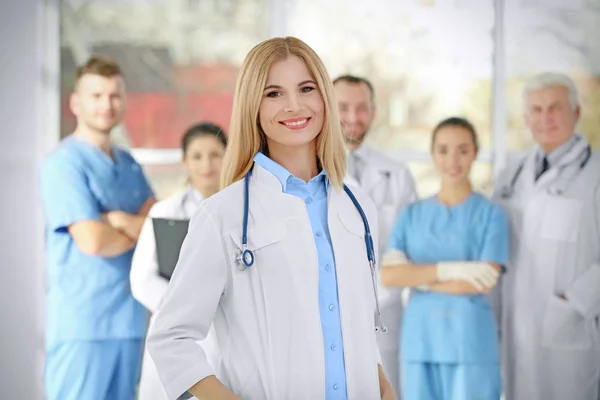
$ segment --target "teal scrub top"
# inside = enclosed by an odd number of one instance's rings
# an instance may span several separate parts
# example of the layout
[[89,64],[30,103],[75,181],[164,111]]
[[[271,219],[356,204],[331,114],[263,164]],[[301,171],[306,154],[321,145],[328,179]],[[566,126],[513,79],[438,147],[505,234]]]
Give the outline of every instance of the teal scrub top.
[[101,221],[101,213],[118,209],[133,214],[138,213],[145,201],[155,196],[140,166],[127,151],[116,146],[112,147],[113,159],[97,147],[74,136],[69,136],[62,141],[58,148],[49,155],[43,164],[40,177],[41,195],[46,223],[47,288],[46,299],[46,338],[49,345],[59,342],[81,340],[134,339],[144,337],[146,322],[146,310],[131,296],[129,276],[133,249],[115,257],[104,257],[87,255],[78,248],[68,231],[68,227],[76,222],[88,220]]
[[[507,215],[501,207],[478,193],[472,193],[465,201],[449,207],[438,201],[437,195],[411,204],[400,214],[390,237],[388,247],[402,251],[414,265],[426,265],[446,261],[477,261],[492,262],[506,267],[509,255],[509,226]],[[463,295],[445,294],[437,292],[413,290],[403,316],[401,339],[401,354],[404,361],[435,363],[475,363],[498,362],[498,342],[495,318],[487,294]]]

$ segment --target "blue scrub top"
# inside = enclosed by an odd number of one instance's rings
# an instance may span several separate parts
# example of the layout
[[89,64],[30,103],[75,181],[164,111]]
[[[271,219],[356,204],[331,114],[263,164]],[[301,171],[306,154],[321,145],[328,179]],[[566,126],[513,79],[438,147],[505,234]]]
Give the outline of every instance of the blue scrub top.
[[[443,261],[478,261],[493,262],[506,267],[509,255],[509,228],[507,215],[502,208],[478,193],[472,193],[465,201],[449,207],[439,202],[436,196],[416,202],[408,206],[399,216],[389,240],[389,248],[403,251],[413,264],[428,265]],[[498,342],[495,318],[488,298],[485,294],[457,295],[414,290],[404,313],[401,340],[402,360],[416,362],[449,363],[498,362]]]
[[146,309],[131,296],[129,278],[133,249],[118,256],[108,258],[84,254],[75,243],[68,231],[68,227],[76,222],[88,220],[101,221],[101,213],[118,210],[133,214],[138,213],[145,201],[155,196],[140,166],[126,150],[112,146],[112,159],[99,148],[77,137],[71,136],[63,140],[57,149],[46,158],[41,171],[40,184],[46,223],[47,291],[46,339],[49,345],[59,342],[78,340],[133,339],[143,337],[146,323]]

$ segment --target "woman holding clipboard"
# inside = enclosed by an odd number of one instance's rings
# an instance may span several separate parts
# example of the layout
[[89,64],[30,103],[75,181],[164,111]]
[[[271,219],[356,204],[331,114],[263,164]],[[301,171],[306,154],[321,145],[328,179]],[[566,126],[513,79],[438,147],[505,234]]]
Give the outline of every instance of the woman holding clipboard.
[[[157,251],[157,239],[154,228],[154,221],[162,219],[187,222],[195,212],[201,201],[219,191],[221,164],[227,142],[223,130],[211,123],[200,123],[189,128],[182,138],[183,164],[188,175],[188,185],[183,191],[155,204],[151,210],[141,232],[133,258],[130,278],[132,295],[153,314],[157,311],[168,286],[168,279],[160,272]],[[166,400],[167,396],[160,382],[151,359],[145,351],[143,362],[139,392],[139,400]],[[219,363],[219,354],[217,346],[210,335],[205,341],[208,354],[212,354],[215,363]]]

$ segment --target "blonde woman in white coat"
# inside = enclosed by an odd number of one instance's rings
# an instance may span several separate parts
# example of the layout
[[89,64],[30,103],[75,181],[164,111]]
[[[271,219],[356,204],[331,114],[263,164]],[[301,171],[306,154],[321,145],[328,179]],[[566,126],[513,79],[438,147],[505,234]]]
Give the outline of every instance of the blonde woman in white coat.
[[[377,211],[372,201],[361,190],[342,188],[346,165],[344,139],[331,81],[322,62],[312,49],[299,39],[287,37],[267,40],[251,50],[241,67],[236,86],[228,146],[223,164],[222,190],[202,203],[192,219],[167,294],[148,335],[147,346],[170,399],[176,399],[187,391],[204,400],[332,400],[392,400],[396,397],[383,372],[376,339],[376,326],[381,327],[374,288],[376,268],[372,256],[378,243]],[[223,360],[223,369],[217,372],[208,361],[204,349],[195,343],[208,335],[213,325]]]
[[[158,310],[168,286],[168,280],[159,275],[158,268],[155,237],[153,227],[152,218],[169,218],[183,220],[189,220],[196,211],[201,202],[218,191],[222,160],[227,142],[224,132],[217,126],[211,123],[201,123],[188,128],[182,139],[183,161],[188,177],[188,185],[183,191],[154,205],[142,229],[133,258],[130,278],[132,295],[153,314]],[[167,396],[160,382],[152,359],[146,351],[144,355],[138,398],[142,400],[166,400]],[[216,341],[211,333],[202,344],[209,355],[209,359],[215,368],[218,368],[220,355]]]

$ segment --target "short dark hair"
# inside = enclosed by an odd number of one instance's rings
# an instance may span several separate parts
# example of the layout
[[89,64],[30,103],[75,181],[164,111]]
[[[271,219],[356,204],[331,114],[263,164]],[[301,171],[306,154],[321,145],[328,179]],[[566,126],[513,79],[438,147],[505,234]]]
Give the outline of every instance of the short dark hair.
[[465,129],[471,133],[473,140],[474,145],[476,150],[478,150],[479,146],[477,138],[477,134],[473,124],[466,119],[461,117],[451,117],[443,120],[434,128],[432,136],[431,148],[433,148],[438,131],[446,127],[459,127]]
[[122,73],[118,65],[111,59],[107,57],[99,55],[92,55],[86,62],[86,63],[78,67],[76,71],[76,81],[79,81],[80,78],[86,74],[90,74],[99,75],[108,78],[115,76],[121,76]]
[[208,122],[203,122],[194,125],[187,129],[182,138],[181,147],[184,154],[186,153],[190,145],[193,140],[199,137],[207,136],[211,136],[217,138],[223,145],[225,148],[227,145],[227,139],[223,130],[218,126],[212,123]]
[[372,106],[376,105],[375,104],[374,99],[374,88],[371,82],[367,79],[363,77],[353,76],[355,75],[345,74],[347,75],[342,75],[333,80],[334,87],[338,82],[343,82],[351,84],[365,84],[368,88],[370,92],[370,98]]

